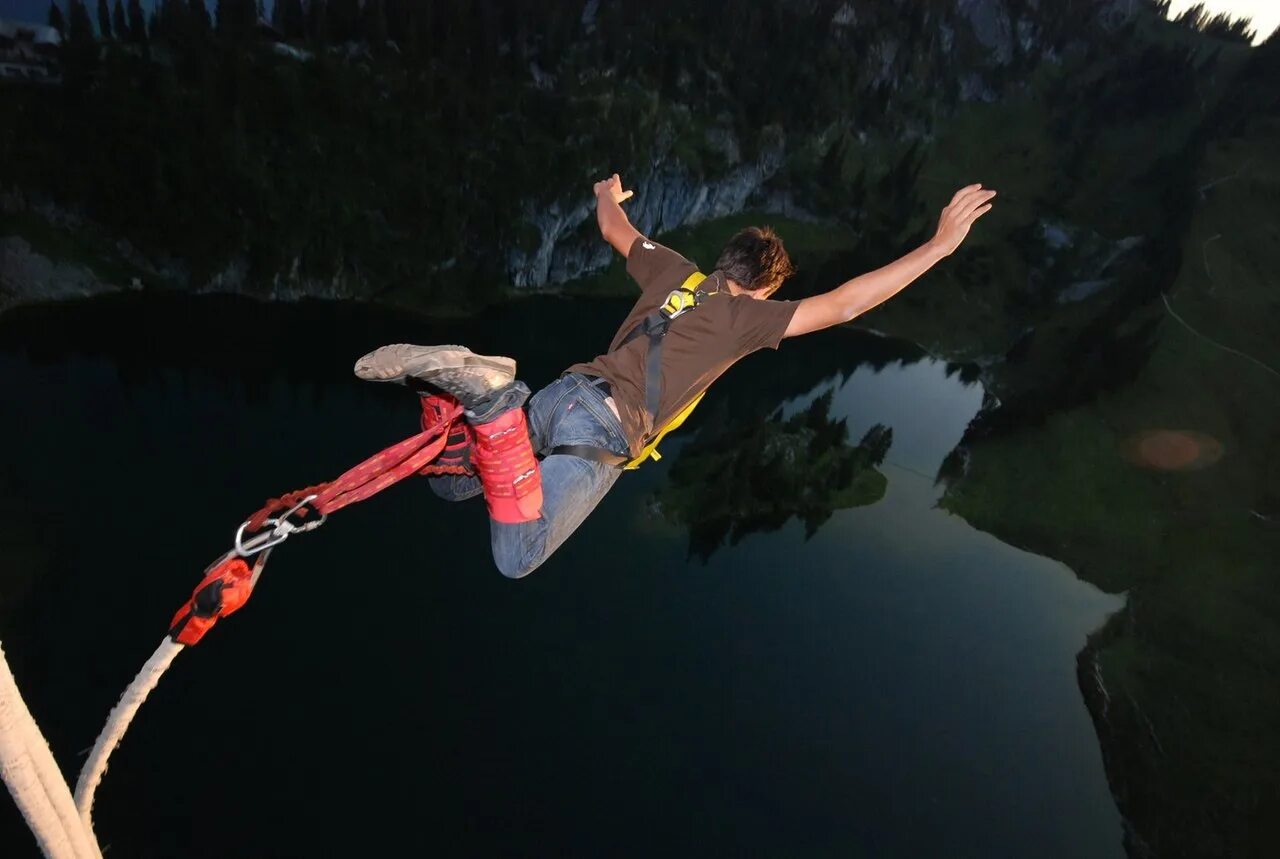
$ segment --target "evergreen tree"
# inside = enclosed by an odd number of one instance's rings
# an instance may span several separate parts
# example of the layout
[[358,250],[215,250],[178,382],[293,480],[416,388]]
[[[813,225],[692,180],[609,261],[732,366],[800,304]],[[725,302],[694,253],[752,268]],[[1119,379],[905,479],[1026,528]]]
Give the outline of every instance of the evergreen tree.
[[303,39],[306,34],[306,20],[301,0],[276,0],[275,8],[279,20],[275,27],[288,39]]
[[127,41],[129,37],[129,31],[127,19],[123,4],[123,0],[115,0],[113,15],[113,27],[115,38],[121,41]]
[[188,25],[194,38],[202,41],[210,35],[213,28],[207,7],[204,0],[188,0]]
[[388,27],[385,8],[383,0],[365,0],[361,30],[364,40],[372,46],[380,46],[386,43],[388,36]]
[[48,17],[48,25],[56,30],[61,34],[65,35],[66,27],[63,15],[56,2],[51,2]]
[[328,8],[326,0],[310,0],[308,7],[308,36],[315,45],[322,46],[329,42]]
[[243,40],[249,38],[256,28],[257,22],[257,8],[255,0],[218,0],[216,7],[216,29],[220,35],[235,40]]
[[184,0],[160,0],[153,19],[153,35],[157,34],[161,37],[172,42],[181,42],[187,34],[186,19],[188,10]]
[[104,40],[108,40],[112,38],[112,24],[110,11],[108,0],[98,0],[98,6],[97,13],[98,17],[99,35]]
[[409,0],[386,0],[384,5],[387,24],[388,38],[396,42],[403,48],[408,27],[408,22],[410,11],[408,7]]
[[336,43],[342,43],[359,39],[360,19],[360,10],[358,0],[333,0],[328,4],[328,13],[330,25],[330,39]]
[[129,40],[136,44],[143,44],[147,42],[146,27],[146,19],[139,0],[129,0],[128,9],[128,24]]
[[70,0],[69,9],[69,24],[68,41],[79,45],[90,44],[94,41],[93,29],[89,14],[83,0]]

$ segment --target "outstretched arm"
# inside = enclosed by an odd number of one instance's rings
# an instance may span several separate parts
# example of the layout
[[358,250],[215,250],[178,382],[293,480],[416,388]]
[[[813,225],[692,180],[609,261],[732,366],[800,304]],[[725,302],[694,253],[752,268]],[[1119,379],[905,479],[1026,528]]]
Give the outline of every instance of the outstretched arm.
[[597,201],[597,220],[603,238],[626,258],[634,241],[642,235],[631,223],[619,204],[633,196],[633,191],[623,191],[620,176],[616,173],[609,178],[595,183],[594,190]]
[[942,213],[935,236],[923,245],[886,266],[855,278],[826,293],[800,301],[784,336],[793,337],[809,333],[849,321],[880,304],[899,292],[941,260],[955,251],[967,235],[975,220],[990,211],[996,193],[977,184],[960,189]]

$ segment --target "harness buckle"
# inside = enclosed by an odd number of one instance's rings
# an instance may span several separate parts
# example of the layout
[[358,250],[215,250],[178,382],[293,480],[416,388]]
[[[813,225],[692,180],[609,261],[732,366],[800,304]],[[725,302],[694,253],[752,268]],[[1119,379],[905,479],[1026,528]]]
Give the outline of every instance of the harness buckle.
[[658,310],[666,320],[672,320],[695,308],[698,303],[698,296],[693,291],[680,287],[671,291]]

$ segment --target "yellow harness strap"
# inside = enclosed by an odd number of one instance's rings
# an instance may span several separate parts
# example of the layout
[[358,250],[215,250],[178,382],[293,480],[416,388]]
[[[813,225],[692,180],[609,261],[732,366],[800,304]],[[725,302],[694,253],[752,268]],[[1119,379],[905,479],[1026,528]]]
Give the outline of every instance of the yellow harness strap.
[[[634,470],[650,459],[656,461],[662,458],[657,448],[667,434],[680,427],[694,410],[706,393],[705,390],[698,393],[684,406],[671,419],[643,448],[638,456],[622,465],[624,470]],[[694,272],[684,281],[680,287],[669,294],[661,309],[671,318],[696,308],[698,301],[695,288],[707,277],[700,272]]]

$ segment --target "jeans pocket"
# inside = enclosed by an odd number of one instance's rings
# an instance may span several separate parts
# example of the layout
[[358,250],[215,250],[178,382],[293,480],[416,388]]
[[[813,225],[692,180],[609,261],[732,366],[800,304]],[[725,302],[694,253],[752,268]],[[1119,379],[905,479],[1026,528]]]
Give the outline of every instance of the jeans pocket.
[[627,442],[617,427],[618,421],[600,396],[598,390],[580,381],[572,393],[564,399],[564,404],[560,409],[561,421],[556,430],[556,444],[584,444],[602,448],[625,456],[628,450]]

